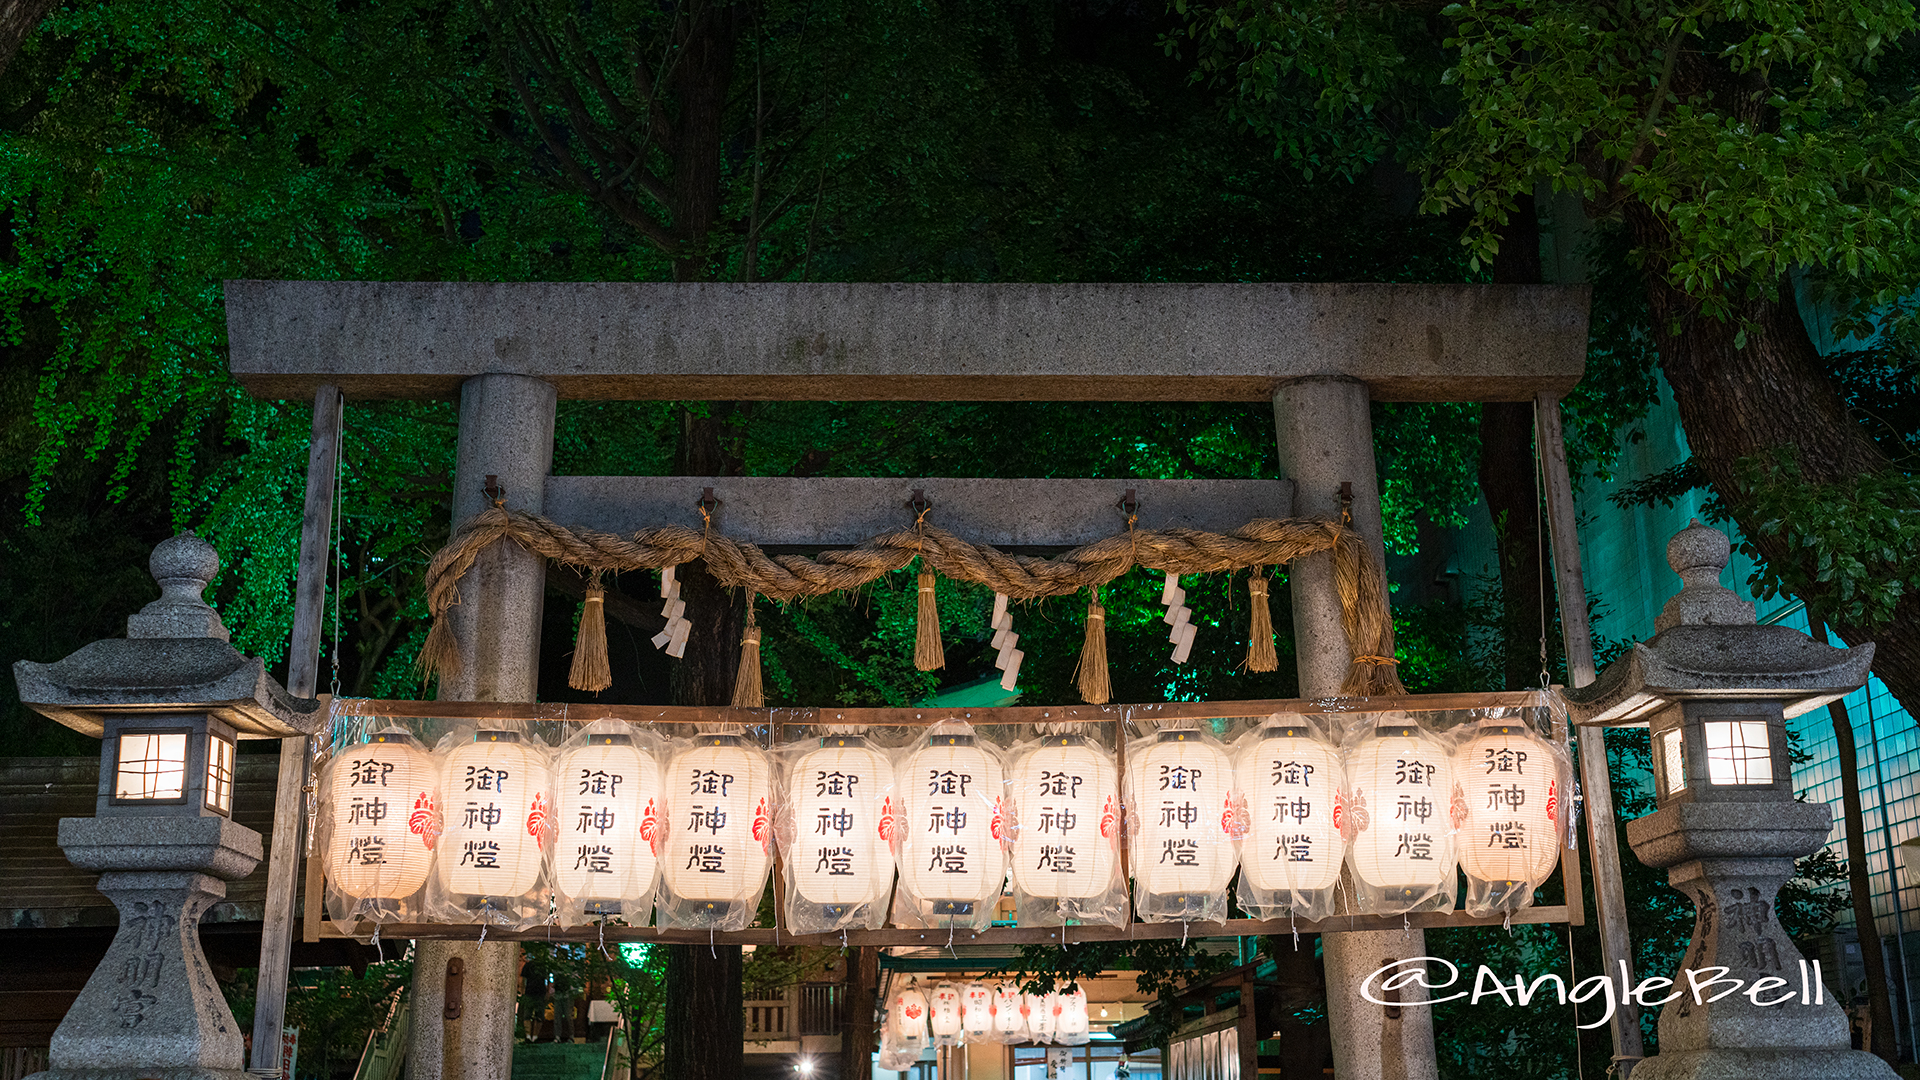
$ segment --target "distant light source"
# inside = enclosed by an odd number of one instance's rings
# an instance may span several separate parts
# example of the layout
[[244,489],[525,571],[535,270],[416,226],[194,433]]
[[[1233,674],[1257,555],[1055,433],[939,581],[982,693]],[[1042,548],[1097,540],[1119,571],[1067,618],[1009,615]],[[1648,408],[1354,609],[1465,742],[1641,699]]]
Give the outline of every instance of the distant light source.
[[810,1058],[803,1057],[796,1063],[795,1068],[797,1072],[804,1076],[812,1073],[814,1066]]

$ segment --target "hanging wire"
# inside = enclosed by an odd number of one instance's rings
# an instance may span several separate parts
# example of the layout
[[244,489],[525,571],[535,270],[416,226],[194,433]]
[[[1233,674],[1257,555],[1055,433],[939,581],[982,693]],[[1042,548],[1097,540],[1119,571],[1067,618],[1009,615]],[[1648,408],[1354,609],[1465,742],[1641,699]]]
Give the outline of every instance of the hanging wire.
[[337,398],[338,418],[334,426],[335,436],[334,516],[334,540],[333,641],[331,652],[331,670],[330,693],[335,699],[339,696],[341,668],[341,630],[342,583],[344,572],[344,524],[343,517],[344,497],[343,486],[344,464],[344,395]]
[[[1578,1007],[1578,1001],[1572,1001],[1573,1019],[1573,1031],[1576,1066],[1580,1080],[1584,1080],[1584,1063],[1581,1048]],[[1573,985],[1578,986],[1578,978],[1574,958],[1572,935],[1572,928],[1567,926],[1565,932],[1570,979]],[[1609,1073],[1613,1072],[1610,1066]]]
[[1546,528],[1542,512],[1545,488],[1543,477],[1545,464],[1541,454],[1538,435],[1540,427],[1539,405],[1537,399],[1533,404],[1533,477],[1536,488],[1535,510],[1536,514],[1536,573],[1538,589],[1540,686],[1542,690],[1549,688],[1551,680],[1548,645],[1547,597],[1547,567],[1544,545]]

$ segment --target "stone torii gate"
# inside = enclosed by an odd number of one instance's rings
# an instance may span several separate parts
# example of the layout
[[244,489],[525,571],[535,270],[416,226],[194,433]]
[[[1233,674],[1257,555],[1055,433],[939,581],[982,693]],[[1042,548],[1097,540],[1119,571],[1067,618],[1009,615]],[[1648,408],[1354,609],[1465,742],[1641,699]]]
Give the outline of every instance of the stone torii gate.
[[[483,477],[497,477],[511,506],[575,525],[618,531],[684,511],[703,486],[726,485],[728,532],[744,539],[822,544],[856,542],[871,534],[876,480],[550,477],[556,399],[1272,401],[1281,468],[1293,490],[1225,482],[1137,482],[1147,517],[1205,528],[1239,524],[1250,510],[1335,518],[1349,484],[1353,524],[1385,560],[1369,405],[1374,401],[1541,401],[1545,428],[1558,436],[1557,399],[1580,380],[1588,341],[1585,287],[1304,284],[1150,285],[356,283],[234,281],[226,284],[232,373],[255,397],[315,400],[315,445],[302,556],[301,617],[316,621],[341,399],[458,398],[461,410],[453,512],[456,526],[484,508]],[[456,608],[463,672],[440,687],[448,700],[533,701],[544,585],[544,561],[503,543],[477,561]],[[423,1019],[441,1013],[439,974],[453,958],[464,963],[464,1017],[416,1024],[410,1067],[416,1080],[504,1080],[511,1065],[513,944],[421,941],[415,1007]],[[1418,931],[1330,933],[1323,938],[1337,1069],[1343,1080],[1435,1077],[1430,1009],[1384,1009],[1359,997],[1361,979],[1387,959],[1424,954]],[[1328,554],[1297,561],[1291,573],[1301,695],[1337,696],[1349,661]],[[286,880],[270,895],[263,949],[254,1069],[276,1068],[298,825],[273,835],[274,869]],[[1035,481],[899,481],[942,485],[990,530],[985,543],[1044,545],[1082,543],[1084,522],[1041,522],[1006,507],[1032,503]],[[1608,970],[1629,958],[1604,758],[1582,732],[1582,760]],[[1563,460],[1549,453],[1557,552],[1577,568]],[[290,739],[282,759],[282,805],[296,797],[308,755]],[[1639,1057],[1638,1018],[1624,1013],[1614,1030],[1617,1057]],[[313,670],[318,626],[296,629],[295,670]],[[801,538],[791,508],[804,489],[809,509]],[[1585,617],[1575,575],[1570,611]]]

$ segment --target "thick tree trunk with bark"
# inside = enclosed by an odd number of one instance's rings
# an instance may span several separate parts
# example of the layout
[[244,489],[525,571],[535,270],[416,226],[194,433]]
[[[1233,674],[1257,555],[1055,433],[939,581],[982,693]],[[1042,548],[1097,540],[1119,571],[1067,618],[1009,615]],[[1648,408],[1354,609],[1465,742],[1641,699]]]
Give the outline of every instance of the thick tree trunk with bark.
[[59,0],[0,0],[0,75],[4,73],[28,36],[32,33],[56,5]]
[[[1830,484],[1891,467],[1889,462],[1842,401],[1784,283],[1775,297],[1741,304],[1724,320],[1701,315],[1695,300],[1667,283],[1664,266],[1651,264],[1645,269],[1661,368],[1673,390],[1695,462],[1728,504],[1745,537],[1769,560],[1786,564],[1794,557],[1780,536],[1766,532],[1739,500],[1736,465],[1741,459],[1786,447],[1793,449],[1807,483]],[[1833,631],[1852,646],[1871,641],[1876,645],[1874,671],[1909,711],[1920,710],[1920,595],[1908,594],[1889,623],[1869,629],[1833,620]],[[1626,215],[1639,243],[1647,250],[1665,250],[1663,222],[1643,206],[1631,204]],[[1822,596],[1799,597],[1819,609]],[[1733,344],[1745,324],[1745,348]]]
[[680,108],[674,150],[674,204],[671,231],[681,250],[673,258],[675,281],[698,281],[709,277],[713,258],[707,248],[708,234],[720,219],[722,188],[722,157],[725,113],[741,21],[740,9],[730,4],[693,4],[683,20],[681,40],[671,79]]

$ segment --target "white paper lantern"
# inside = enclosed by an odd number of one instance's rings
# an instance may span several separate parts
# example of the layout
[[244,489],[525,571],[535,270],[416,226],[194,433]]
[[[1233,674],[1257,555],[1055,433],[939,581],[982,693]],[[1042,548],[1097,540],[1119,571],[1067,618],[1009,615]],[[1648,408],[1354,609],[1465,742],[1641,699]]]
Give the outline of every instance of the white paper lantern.
[[929,1045],[929,1030],[928,1003],[925,996],[916,988],[908,987],[895,995],[889,1010],[888,1020],[893,1026],[900,1045],[904,1048],[916,1051],[922,1050]]
[[770,819],[771,769],[764,751],[736,734],[701,734],[674,757],[664,780],[669,802],[668,842],[661,854],[664,894],[661,908],[674,925],[742,928],[751,920],[770,867],[771,823]]
[[1011,851],[1014,885],[1028,896],[1044,899],[1086,899],[1104,896],[1113,886],[1117,867],[1117,771],[1110,756],[1082,735],[1046,735],[1014,764],[1011,793],[1020,816]]
[[1006,1042],[1018,1041],[1025,1029],[1024,997],[1016,986],[1002,982],[993,988],[992,1019],[994,1033],[997,1041]]
[[425,883],[433,862],[433,849],[441,827],[439,803],[439,767],[431,755],[408,733],[388,731],[372,734],[367,742],[341,753],[331,764],[328,796],[331,830],[325,861],[327,879],[337,891],[354,900],[402,900],[418,892]]
[[1348,859],[1360,883],[1380,891],[1384,910],[1407,910],[1400,905],[1418,904],[1444,889],[1447,906],[1451,908],[1455,871],[1451,794],[1454,780],[1452,758],[1438,740],[1403,719],[1380,727],[1363,738],[1347,758],[1347,777],[1352,799],[1343,811],[1351,815],[1354,833]]
[[1004,772],[997,754],[978,743],[973,733],[935,732],[907,758],[898,778],[903,812],[899,866],[901,885],[911,896],[927,905],[933,916],[970,922],[990,914],[989,905],[999,896],[1006,873],[1003,839]]
[[1067,1045],[1080,1045],[1089,1041],[1091,1020],[1085,991],[1077,986],[1058,995],[1058,1011],[1055,1036],[1056,1042]]
[[475,732],[471,741],[456,746],[449,752],[441,778],[446,806],[440,873],[446,893],[468,898],[467,907],[489,908],[508,898],[524,896],[539,884],[547,847],[555,833],[548,749],[518,732],[482,729]]
[[1029,994],[1025,995],[1028,1037],[1033,1041],[1046,1043],[1052,1041],[1056,1028],[1056,1013],[1057,995],[1051,993],[1043,995]]
[[955,1046],[960,1042],[963,1029],[961,990],[953,984],[944,982],[935,985],[929,998],[929,1027],[936,1046]]
[[894,863],[891,845],[893,772],[889,758],[859,735],[833,735],[820,739],[820,746],[796,759],[787,775],[789,804],[793,807],[794,849],[787,853],[797,902],[816,905],[825,922],[839,921],[863,906],[883,901],[892,887]]
[[1539,884],[1553,872],[1561,852],[1559,821],[1561,796],[1558,761],[1550,746],[1520,723],[1494,723],[1483,727],[1458,749],[1454,758],[1455,776],[1464,797],[1464,817],[1460,835],[1459,864],[1471,879],[1514,887]]
[[651,894],[658,862],[656,852],[663,796],[660,768],[654,757],[635,746],[631,734],[593,733],[585,744],[564,753],[556,768],[557,841],[555,847],[555,887],[561,895],[581,904],[586,915],[622,914],[624,904]]
[[1197,729],[1166,729],[1147,739],[1137,753],[1130,749],[1131,811],[1140,825],[1132,835],[1131,865],[1136,884],[1136,907],[1146,921],[1195,921],[1224,916],[1226,886],[1238,862],[1233,832],[1238,819],[1232,797],[1233,767],[1222,747]]
[[1320,890],[1332,887],[1339,877],[1345,846],[1334,818],[1338,796],[1346,779],[1337,748],[1317,738],[1306,726],[1282,724],[1260,728],[1242,749],[1237,764],[1237,786],[1247,801],[1248,829],[1241,846],[1242,881],[1259,890]]
[[975,981],[962,986],[962,1030],[964,1038],[969,1041],[977,1041],[989,1038],[994,1030],[994,1017],[993,1013],[994,991],[983,982]]

